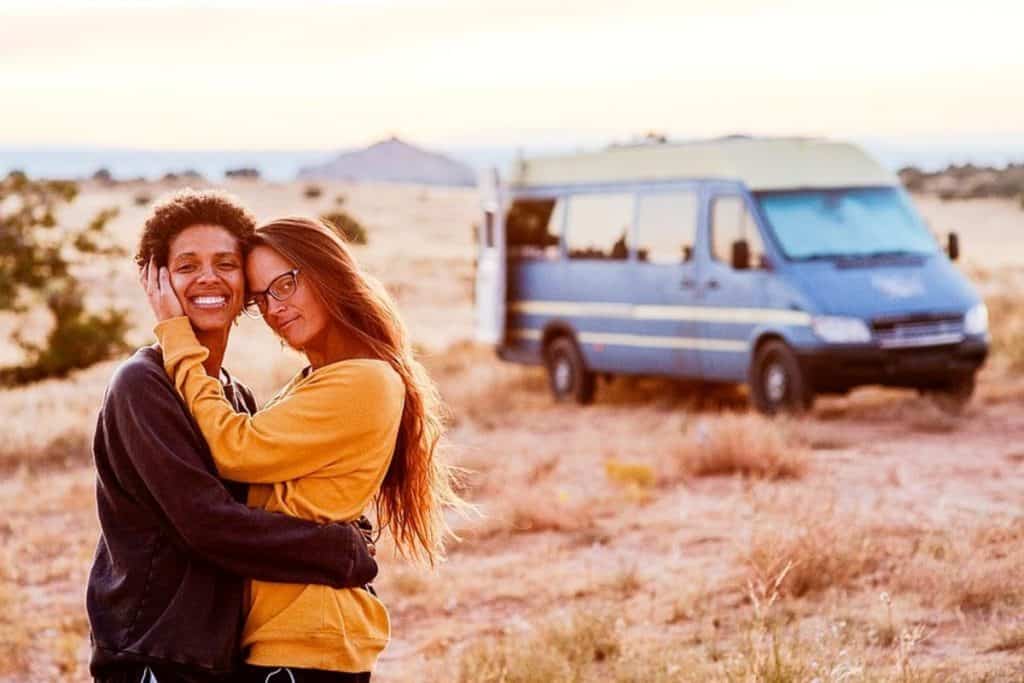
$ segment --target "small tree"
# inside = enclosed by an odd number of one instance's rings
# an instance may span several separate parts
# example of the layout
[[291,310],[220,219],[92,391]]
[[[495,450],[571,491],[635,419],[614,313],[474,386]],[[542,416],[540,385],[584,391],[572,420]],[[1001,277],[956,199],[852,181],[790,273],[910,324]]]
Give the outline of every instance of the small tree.
[[41,299],[55,319],[44,346],[35,345],[16,332],[12,339],[26,354],[27,362],[20,366],[0,369],[0,384],[17,384],[66,375],[72,370],[84,367],[127,350],[124,338],[129,326],[123,311],[112,309],[97,314],[86,311],[84,290],[70,270],[84,257],[123,255],[123,250],[110,242],[107,224],[118,213],[117,209],[102,210],[85,228],[69,229],[58,227],[55,212],[60,205],[71,203],[77,195],[77,185],[69,181],[33,181],[22,172],[13,172],[0,181],[0,310],[21,313]]

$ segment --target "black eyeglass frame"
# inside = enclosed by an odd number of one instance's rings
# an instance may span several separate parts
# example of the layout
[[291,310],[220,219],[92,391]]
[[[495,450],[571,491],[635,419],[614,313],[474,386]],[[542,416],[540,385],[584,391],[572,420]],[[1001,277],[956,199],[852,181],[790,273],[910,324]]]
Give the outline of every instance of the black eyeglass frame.
[[[266,289],[258,292],[250,292],[247,296],[242,310],[250,317],[255,318],[261,318],[268,305],[267,298],[269,296],[280,302],[284,302],[294,294],[298,287],[298,282],[297,277],[300,272],[300,268],[294,268],[274,278]],[[278,282],[284,278],[289,278],[294,282],[294,287],[291,292],[283,296],[279,296],[272,291]],[[257,307],[255,311],[251,310],[253,306]],[[264,304],[260,304],[261,297]]]

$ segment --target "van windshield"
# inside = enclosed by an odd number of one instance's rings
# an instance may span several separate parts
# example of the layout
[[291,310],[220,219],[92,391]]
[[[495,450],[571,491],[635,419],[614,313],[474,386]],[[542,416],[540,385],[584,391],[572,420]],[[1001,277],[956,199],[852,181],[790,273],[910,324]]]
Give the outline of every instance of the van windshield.
[[798,260],[881,257],[891,255],[928,255],[937,252],[939,247],[934,237],[918,218],[902,194],[894,187],[757,192],[755,196],[782,250],[789,259]]

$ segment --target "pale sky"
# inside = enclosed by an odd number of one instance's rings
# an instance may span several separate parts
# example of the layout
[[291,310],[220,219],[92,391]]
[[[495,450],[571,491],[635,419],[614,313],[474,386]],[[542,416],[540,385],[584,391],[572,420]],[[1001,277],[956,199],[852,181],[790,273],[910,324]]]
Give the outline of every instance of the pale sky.
[[740,0],[561,0],[364,0],[344,2],[9,2],[0,1],[0,144],[208,148],[333,148],[364,144],[391,133],[430,144],[507,144],[624,137],[652,129],[680,138],[732,133],[882,136],[1024,133],[1024,3],[993,0],[790,1]]

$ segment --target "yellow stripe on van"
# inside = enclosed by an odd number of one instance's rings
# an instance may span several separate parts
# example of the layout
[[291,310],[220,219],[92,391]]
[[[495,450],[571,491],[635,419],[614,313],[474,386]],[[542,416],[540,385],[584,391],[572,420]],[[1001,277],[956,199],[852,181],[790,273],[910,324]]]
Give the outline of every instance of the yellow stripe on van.
[[[625,346],[645,348],[664,348],[732,352],[746,352],[749,346],[745,341],[672,337],[645,335],[636,335],[612,333],[580,332],[577,337],[581,343],[593,345]],[[511,336],[518,339],[541,340],[542,330],[524,328],[511,329]]]
[[511,304],[510,309],[515,312],[544,315],[560,315],[613,318],[629,319],[633,317],[633,304],[627,304],[588,302],[541,301],[518,301]]
[[542,340],[542,331],[537,329],[520,328],[518,329],[514,329],[510,331],[510,335],[515,338],[534,340]]
[[541,315],[555,315],[642,320],[670,320],[727,323],[773,323],[785,325],[807,326],[811,325],[811,316],[806,312],[783,309],[742,308],[736,307],[640,305],[594,302],[550,301],[535,301],[525,300],[510,303],[510,311],[519,313]]

